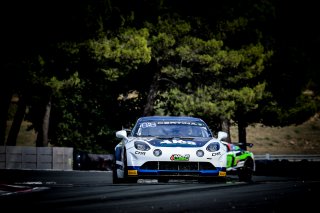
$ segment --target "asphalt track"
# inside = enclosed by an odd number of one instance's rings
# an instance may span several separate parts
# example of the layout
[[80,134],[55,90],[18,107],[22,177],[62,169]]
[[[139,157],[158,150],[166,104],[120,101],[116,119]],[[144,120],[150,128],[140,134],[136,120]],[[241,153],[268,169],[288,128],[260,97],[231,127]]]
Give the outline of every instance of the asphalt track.
[[320,180],[319,175],[310,173],[306,175],[289,175],[273,176],[255,175],[252,182],[248,183],[238,181],[236,176],[230,176],[227,183],[199,183],[195,181],[171,180],[167,183],[159,183],[155,180],[141,180],[133,184],[112,184],[112,173],[108,171],[50,171],[14,170],[0,170],[0,204],[2,208],[12,211],[77,212],[176,212],[298,212],[315,210],[318,206],[318,194],[320,190]]

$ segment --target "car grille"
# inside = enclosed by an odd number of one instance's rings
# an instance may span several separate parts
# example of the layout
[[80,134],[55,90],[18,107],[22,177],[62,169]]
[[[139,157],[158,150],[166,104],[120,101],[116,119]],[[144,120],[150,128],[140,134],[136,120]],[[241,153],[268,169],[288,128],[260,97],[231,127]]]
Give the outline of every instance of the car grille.
[[140,167],[140,169],[149,170],[165,170],[184,171],[190,171],[209,170],[216,170],[216,169],[211,163],[207,162],[170,162],[154,161],[150,161],[152,162],[147,162]]

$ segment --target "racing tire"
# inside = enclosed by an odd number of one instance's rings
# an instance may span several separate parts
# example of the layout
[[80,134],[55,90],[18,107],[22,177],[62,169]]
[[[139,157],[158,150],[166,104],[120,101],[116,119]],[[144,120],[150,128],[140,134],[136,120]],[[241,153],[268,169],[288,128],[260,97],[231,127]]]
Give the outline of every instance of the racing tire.
[[243,167],[238,170],[238,173],[239,181],[244,182],[250,182],[252,181],[253,171],[254,163],[253,165],[253,160],[251,159],[247,159],[245,162]]
[[133,177],[128,177],[128,172],[127,161],[127,157],[126,152],[125,150],[124,157],[124,182],[129,183],[137,183],[138,179],[139,178]]
[[116,160],[114,156],[113,166],[112,164],[113,167],[112,168],[113,175],[112,178],[113,184],[118,184],[122,182],[121,179],[118,178],[117,173],[117,169]]

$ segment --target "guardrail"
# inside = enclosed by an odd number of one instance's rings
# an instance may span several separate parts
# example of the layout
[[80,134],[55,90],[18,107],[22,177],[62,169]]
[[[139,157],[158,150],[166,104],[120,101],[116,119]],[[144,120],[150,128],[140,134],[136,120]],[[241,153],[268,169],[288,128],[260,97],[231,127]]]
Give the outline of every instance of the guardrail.
[[[113,155],[111,154],[102,155],[85,153],[74,151],[73,148],[63,147],[32,147],[10,146],[0,146],[0,169],[43,169],[66,170],[78,169],[79,170],[83,169],[88,170],[92,169],[95,170],[111,170],[112,168]],[[269,162],[305,162],[303,161],[313,162],[317,164],[320,162],[320,154],[271,154],[267,153],[265,154],[255,155],[255,160],[260,165]]]
[[73,162],[73,148],[65,147],[35,147],[13,146],[0,146],[0,169],[38,169],[68,170],[72,170]]
[[285,160],[293,162],[301,161],[304,160],[318,162],[320,161],[320,154],[307,154],[309,155],[301,154],[287,154],[283,155],[279,154],[269,154],[267,153],[263,155],[255,155],[255,160]]

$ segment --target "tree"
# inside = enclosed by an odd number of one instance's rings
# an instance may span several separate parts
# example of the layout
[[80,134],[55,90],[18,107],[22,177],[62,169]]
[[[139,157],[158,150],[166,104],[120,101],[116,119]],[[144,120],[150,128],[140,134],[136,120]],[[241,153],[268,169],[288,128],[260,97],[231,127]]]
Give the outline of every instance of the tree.
[[24,97],[20,96],[18,102],[17,112],[16,113],[13,120],[11,128],[9,132],[8,137],[6,143],[7,146],[14,146],[16,145],[17,137],[18,136],[21,124],[24,119],[25,114],[27,106],[26,105],[26,99],[25,101]]
[[206,119],[212,127],[221,129],[222,122],[229,124],[225,121],[241,117],[236,117],[236,110],[246,112],[256,108],[257,102],[262,99],[265,87],[263,83],[256,82],[254,79],[258,79],[264,67],[263,66],[271,53],[265,52],[261,44],[244,46],[238,50],[229,49],[223,45],[223,41],[212,38],[206,40],[198,36],[197,32],[194,32],[190,29],[195,29],[190,22],[183,20],[179,17],[162,19],[161,17],[156,25],[149,23],[145,24],[149,30],[151,35],[152,59],[155,63],[153,68],[154,72],[154,76],[149,94],[149,98],[145,110],[145,115],[150,115],[152,113],[152,104],[156,104],[155,114],[193,115],[202,117]]

